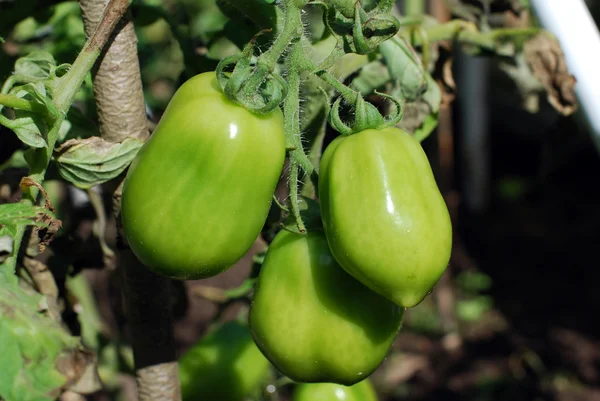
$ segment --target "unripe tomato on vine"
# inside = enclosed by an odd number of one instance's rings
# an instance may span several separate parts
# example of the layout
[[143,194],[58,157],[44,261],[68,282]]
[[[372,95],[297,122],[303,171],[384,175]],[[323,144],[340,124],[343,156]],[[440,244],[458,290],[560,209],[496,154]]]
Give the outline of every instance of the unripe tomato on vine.
[[280,372],[297,382],[328,382],[351,385],[365,379],[383,362],[402,324],[404,310],[354,279],[339,266],[329,250],[324,234],[318,231],[309,231],[305,236],[282,229],[271,243],[259,275],[254,297],[249,314],[249,325],[256,343],[264,354]]
[[448,209],[438,188],[426,155],[421,146],[411,135],[397,128],[367,130],[351,135],[338,137],[328,146],[321,160],[319,193],[324,226],[329,245],[335,258],[346,271],[365,285],[403,307],[412,307],[421,302],[441,277],[448,264],[452,247],[452,229]]
[[195,76],[182,85],[174,95],[152,136],[142,148],[131,165],[124,184],[121,216],[127,241],[138,258],[156,273],[176,279],[197,279],[210,277],[222,272],[239,260],[250,248],[260,233],[268,214],[273,193],[282,169],[285,155],[285,146],[282,112],[277,108],[264,115],[255,114],[232,102],[221,92],[213,71]]
[[300,384],[296,385],[293,395],[292,401],[378,401],[377,395],[370,379],[366,379],[352,386],[345,386],[333,383],[322,383]]

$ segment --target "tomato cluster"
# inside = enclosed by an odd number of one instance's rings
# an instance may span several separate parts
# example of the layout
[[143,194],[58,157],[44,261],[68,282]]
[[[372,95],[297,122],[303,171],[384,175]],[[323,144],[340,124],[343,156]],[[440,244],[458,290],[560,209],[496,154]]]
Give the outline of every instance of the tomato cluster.
[[[438,188],[426,155],[418,142],[409,134],[397,128],[382,128],[339,136],[326,148],[320,164],[319,196],[323,230],[311,230],[303,235],[281,229],[271,244],[259,275],[249,315],[250,328],[256,345],[278,370],[297,382],[329,382],[348,386],[363,381],[382,363],[402,323],[404,309],[419,304],[440,278],[450,258],[452,231],[448,210]],[[176,92],[152,137],[139,152],[128,173],[123,190],[122,221],[127,241],[140,260],[157,273],[177,279],[199,279],[216,275],[231,266],[249,250],[264,225],[285,158],[285,144],[282,114],[278,108],[266,115],[254,114],[228,99],[219,88],[214,73],[205,73],[190,79]]]

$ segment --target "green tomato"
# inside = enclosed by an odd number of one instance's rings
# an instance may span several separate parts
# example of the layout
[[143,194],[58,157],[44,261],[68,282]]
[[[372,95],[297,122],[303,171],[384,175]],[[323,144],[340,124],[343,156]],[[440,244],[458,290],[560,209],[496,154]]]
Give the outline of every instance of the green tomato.
[[153,135],[141,149],[131,165],[123,188],[122,219],[125,235],[133,251],[140,260],[158,274],[177,279],[199,279],[213,276],[225,270],[241,258],[250,248],[258,236],[265,222],[285,158],[285,144],[282,113],[278,108],[266,115],[257,115],[230,101],[219,89],[214,72],[197,75],[183,84],[171,100]]
[[276,235],[268,250],[260,272],[249,318],[250,328],[257,345],[274,366],[291,379],[298,382],[329,382],[351,385],[368,377],[384,360],[402,324],[403,310],[392,302],[372,291],[346,273],[336,262],[329,250],[325,236],[322,232],[310,232],[305,236],[282,230]]
[[420,145],[411,135],[397,128],[388,128],[379,130],[366,130],[356,134],[338,137],[328,146],[321,160],[319,194],[324,227],[330,248],[335,258],[344,269],[359,281],[403,307],[412,307],[420,303],[438,281],[445,270],[449,261],[452,245],[452,227],[447,207],[438,188],[426,155]]
[[185,354],[181,357],[179,363],[180,367],[179,371],[181,384],[182,401],[190,401],[216,400],[223,401],[241,401],[253,392],[257,391],[269,372],[269,363],[256,346],[247,327],[235,321],[231,321],[224,324],[204,337]]
[[333,383],[320,383],[300,384],[296,385],[293,396],[292,401],[378,401],[377,395],[370,380],[368,378],[352,386],[345,386]]

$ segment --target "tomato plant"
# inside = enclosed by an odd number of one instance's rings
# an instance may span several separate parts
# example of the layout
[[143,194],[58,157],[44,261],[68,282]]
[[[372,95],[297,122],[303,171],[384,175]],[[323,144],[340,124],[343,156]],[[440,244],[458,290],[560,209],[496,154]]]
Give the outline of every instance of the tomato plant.
[[[287,382],[296,381],[295,401],[341,398],[359,401],[376,399],[368,377],[383,363],[403,323],[405,309],[419,304],[432,291],[449,262],[453,239],[450,215],[420,142],[435,132],[439,117],[455,96],[449,60],[455,55],[441,41],[476,55],[500,55],[507,72],[525,97],[546,90],[550,104],[566,116],[575,109],[572,77],[566,70],[558,44],[536,26],[524,27],[529,19],[521,2],[455,2],[458,17],[446,22],[424,15],[425,0],[404,1],[404,11],[393,0],[171,0],[50,1],[0,0],[0,319],[0,375],[0,399],[52,401],[66,392],[86,394],[105,391],[99,398],[126,398],[120,390],[122,375],[135,372],[141,397],[178,401],[178,374],[184,399],[273,401]],[[240,320],[250,324],[226,323],[203,337],[176,364],[179,348],[213,321],[222,321],[234,303]],[[48,332],[29,347],[21,347],[23,327],[30,333]],[[82,271],[101,267],[107,272],[91,285]],[[188,281],[213,278],[242,260],[241,269],[204,283]],[[444,311],[444,331],[455,330],[451,312]],[[265,395],[257,391],[268,369],[272,372]],[[115,322],[104,322],[98,310],[115,312]],[[265,245],[260,255],[248,255],[254,244]],[[206,303],[191,301],[198,296],[213,302],[205,311]],[[104,293],[103,305],[95,305],[95,294]]]
[[225,270],[241,258],[253,244],[264,224],[270,207],[272,196],[283,166],[285,151],[282,115],[278,108],[266,115],[258,116],[227,99],[218,88],[215,74],[209,72],[197,76],[184,83],[173,97],[152,136],[141,149],[130,167],[123,189],[122,214],[123,227],[129,244],[139,259],[156,272],[169,277],[183,279],[197,279],[213,276]]
[[300,384],[296,386],[293,396],[293,401],[378,401],[377,395],[370,380],[366,379],[351,386],[344,386],[339,384],[329,383],[320,383]]
[[387,354],[402,323],[403,310],[357,281],[340,268],[330,252],[324,234],[317,231],[310,232],[305,236],[283,230],[275,238],[271,244],[260,272],[257,286],[249,316],[250,327],[257,344],[270,361],[285,375],[298,382],[331,382],[350,385],[362,380],[371,374],[381,363]]
[[241,401],[258,390],[259,386],[266,378],[270,364],[256,346],[247,327],[235,321],[230,321],[215,329],[202,338],[187,351],[179,360],[182,399],[186,401],[207,400]]

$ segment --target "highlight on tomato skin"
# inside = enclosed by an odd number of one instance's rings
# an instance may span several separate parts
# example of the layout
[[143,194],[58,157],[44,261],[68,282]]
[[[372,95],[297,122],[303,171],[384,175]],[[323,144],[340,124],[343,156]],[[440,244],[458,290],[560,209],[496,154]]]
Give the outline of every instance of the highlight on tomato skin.
[[282,112],[278,108],[266,115],[254,114],[227,99],[218,86],[213,71],[190,78],[176,92],[151,137],[138,153],[129,170],[124,184],[121,217],[126,238],[135,255],[154,272],[174,279],[202,279],[221,273],[243,257],[257,239],[268,215],[273,194],[282,170],[285,156],[285,143]]
[[319,193],[324,230],[332,253],[342,268],[365,285],[402,307],[413,307],[421,302],[437,283],[448,265],[452,247],[452,227],[447,207],[434,178],[428,159],[419,142],[406,132],[394,127],[376,130],[367,130],[351,135],[337,137],[326,149],[320,163]]
[[331,254],[324,233],[310,230],[305,236],[282,229],[275,237],[270,245],[260,272],[249,314],[249,325],[254,339],[260,350],[281,373],[297,382],[327,382],[350,385],[365,379],[381,364],[387,355],[403,321],[404,309],[371,290],[346,273],[337,263]]

